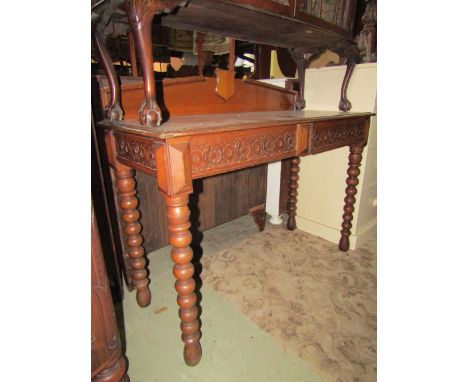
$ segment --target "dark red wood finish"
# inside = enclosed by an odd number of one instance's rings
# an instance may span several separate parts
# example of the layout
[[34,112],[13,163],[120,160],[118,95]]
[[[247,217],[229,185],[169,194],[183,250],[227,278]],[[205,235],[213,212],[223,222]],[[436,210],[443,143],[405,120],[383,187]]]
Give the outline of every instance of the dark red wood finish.
[[300,161],[300,157],[295,157],[291,159],[290,176],[289,190],[288,211],[288,216],[287,227],[290,231],[296,229],[296,221],[295,219],[297,207],[296,207],[298,191],[297,193],[299,174],[300,166],[299,168]]
[[94,212],[94,208],[92,208],[91,219],[91,314],[91,377],[93,382],[130,382],[127,373],[127,361],[122,352],[119,334],[106,271],[96,219]]
[[354,203],[355,205],[357,191],[356,186],[359,182],[358,177],[360,173],[360,167],[362,158],[363,144],[355,144],[350,146],[349,163],[349,167],[347,171],[348,177],[346,180],[347,187],[345,191],[346,195],[344,200],[345,204],[343,208],[344,210],[341,234],[342,234],[339,244],[339,249],[346,252],[349,248],[349,240],[350,230],[352,226],[352,222],[354,209]]

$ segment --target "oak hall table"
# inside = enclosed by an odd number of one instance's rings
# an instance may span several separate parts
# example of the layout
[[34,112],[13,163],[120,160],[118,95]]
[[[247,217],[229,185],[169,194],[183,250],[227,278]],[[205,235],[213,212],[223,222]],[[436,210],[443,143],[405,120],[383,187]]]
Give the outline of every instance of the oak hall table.
[[350,152],[346,183],[344,211],[339,249],[346,251],[349,247],[349,238],[357,184],[363,148],[367,142],[371,113],[294,110],[175,116],[159,127],[141,125],[138,121],[124,120],[101,121],[97,124],[105,129],[106,148],[110,164],[115,173],[123,224],[130,263],[132,281],[137,291],[137,303],[143,307],[148,306],[151,298],[139,220],[138,202],[136,195],[134,171],[138,170],[156,177],[155,185],[163,195],[165,200],[172,259],[174,263],[175,288],[177,292],[185,362],[192,367],[200,361],[201,353],[199,325],[192,257],[190,225],[189,194],[193,193],[192,180],[261,164],[292,158],[289,190],[288,229],[293,230],[296,226],[295,220],[300,156],[314,154],[349,145]]

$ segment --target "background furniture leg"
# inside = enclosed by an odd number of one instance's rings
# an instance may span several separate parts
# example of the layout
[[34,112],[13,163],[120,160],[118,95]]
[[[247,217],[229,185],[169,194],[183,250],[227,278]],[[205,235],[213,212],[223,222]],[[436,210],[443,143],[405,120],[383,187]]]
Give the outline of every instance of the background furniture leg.
[[121,355],[117,362],[108,368],[103,370],[92,379],[92,382],[131,382],[126,372],[127,368],[127,364],[126,359]]
[[140,65],[141,70],[145,85],[145,99],[139,110],[139,118],[140,124],[153,127],[161,124],[161,111],[156,101],[156,96],[153,61],[152,38],[152,23],[154,15],[156,12],[156,1],[152,2],[150,1],[146,2],[142,0],[130,0],[126,2],[126,11],[134,40]]
[[100,65],[104,68],[109,84],[110,90],[110,100],[104,111],[104,118],[107,120],[124,120],[124,113],[121,105],[120,88],[114,66],[113,67],[112,59],[105,45],[102,37],[100,31],[96,29],[97,30],[92,30],[92,35],[96,50],[99,56]]
[[310,64],[314,59],[319,57],[325,50],[321,47],[317,47],[314,52],[307,53],[302,49],[298,49],[294,48],[290,49],[290,54],[292,58],[296,64],[297,68],[299,84],[299,92],[294,108],[296,110],[301,110],[305,108],[306,104],[304,95],[305,85],[305,72]]
[[253,207],[248,210],[249,215],[253,217],[254,221],[258,228],[260,232],[264,231],[266,220],[265,204],[262,204],[257,206]]
[[282,164],[281,160],[276,162],[270,163],[267,166],[267,188],[265,208],[266,213],[270,216],[269,222],[274,225],[281,225],[283,221],[280,215],[280,204],[281,182],[281,168]]
[[356,186],[359,182],[358,177],[360,173],[359,167],[361,164],[363,148],[362,144],[350,145],[349,166],[347,171],[348,177],[346,180],[347,186],[345,191],[346,195],[344,199],[345,204],[343,210],[344,210],[341,234],[341,238],[339,244],[339,250],[346,252],[349,248],[349,240],[350,230],[352,226],[352,222],[354,209],[354,205],[356,200],[355,196],[357,192]]
[[198,310],[196,306],[197,298],[194,292],[196,284],[193,278],[194,271],[194,267],[191,262],[193,255],[192,249],[190,245],[192,238],[190,230],[190,211],[188,207],[188,194],[176,196],[165,196],[167,208],[168,229],[169,233],[169,241],[172,246],[171,256],[174,263],[173,272],[176,279],[175,288],[178,293],[177,302],[179,306],[179,316],[181,320],[182,341],[184,342],[184,358],[187,365],[194,366],[198,364],[201,358],[201,347],[199,342],[200,336],[198,314]]
[[148,287],[149,281],[146,266],[146,260],[144,256],[144,249],[142,246],[143,239],[141,235],[141,225],[139,222],[140,214],[137,208],[138,204],[138,200],[136,197],[134,170],[127,166],[119,165],[115,169],[120,206],[123,211],[121,217],[124,223],[124,229],[126,236],[126,241],[128,252],[130,259],[131,271],[133,284],[137,290],[137,301],[140,307],[144,307],[149,306],[151,299],[151,294]]
[[347,97],[347,90],[350,79],[356,65],[356,62],[353,55],[349,55],[347,58],[347,66],[341,89],[341,96],[339,104],[339,110],[345,112],[350,111],[352,107],[351,103]]
[[125,9],[129,22],[133,36],[142,75],[144,80],[145,88],[145,99],[139,110],[139,118],[140,124],[153,127],[161,125],[162,120],[161,110],[156,101],[156,91],[154,73],[152,35],[152,24],[155,13],[170,12],[178,5],[185,3],[179,0],[125,0]]
[[127,373],[127,360],[122,353],[122,348],[108,279],[106,271],[98,226],[93,203],[91,217],[91,377],[93,382],[128,382],[129,380]]
[[296,157],[291,159],[290,177],[289,191],[288,208],[288,218],[287,227],[290,231],[296,229],[296,221],[295,219],[297,207],[296,205],[298,192],[297,192],[299,176],[298,174],[300,169],[299,167],[300,161],[300,157]]

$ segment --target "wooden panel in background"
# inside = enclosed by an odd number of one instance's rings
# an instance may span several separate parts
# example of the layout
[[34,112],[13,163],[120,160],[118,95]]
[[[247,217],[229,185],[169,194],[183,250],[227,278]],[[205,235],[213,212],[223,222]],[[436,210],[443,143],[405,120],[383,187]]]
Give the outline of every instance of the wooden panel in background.
[[[203,231],[237,218],[247,214],[249,208],[266,202],[266,191],[267,169],[266,165],[262,165],[218,175],[194,181],[194,197],[198,199],[197,211],[194,215],[199,215],[199,230]],[[156,250],[168,244],[168,236],[164,201],[156,186],[155,178],[137,171],[136,177],[137,183],[138,199],[140,200],[141,222],[143,228],[142,233],[144,240],[143,244],[147,252]]]
[[200,195],[199,199],[200,213],[200,229],[205,230],[237,218],[247,214],[249,208],[262,204],[266,202],[267,165],[261,165],[254,167],[218,175],[202,179],[203,185],[203,191]]
[[160,193],[157,189],[155,177],[136,171],[137,191],[137,197],[140,203],[139,208],[141,215],[140,222],[142,226],[142,235],[144,239],[143,245],[147,253],[167,245],[168,241],[168,236],[164,200]]

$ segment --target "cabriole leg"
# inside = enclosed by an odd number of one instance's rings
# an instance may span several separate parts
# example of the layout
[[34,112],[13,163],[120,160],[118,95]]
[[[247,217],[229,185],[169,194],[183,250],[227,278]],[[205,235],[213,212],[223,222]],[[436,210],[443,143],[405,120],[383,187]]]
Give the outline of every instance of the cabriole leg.
[[352,105],[347,96],[347,92],[348,86],[350,79],[355,67],[356,63],[353,55],[349,55],[347,59],[347,66],[346,70],[342,84],[341,91],[341,96],[339,104],[339,110],[346,112],[352,109]]
[[341,238],[339,244],[339,249],[346,252],[349,248],[349,238],[352,225],[353,214],[357,191],[356,186],[359,182],[358,177],[360,173],[360,168],[362,157],[363,145],[350,145],[349,166],[347,170],[348,178],[346,179],[347,187],[345,191],[346,195],[344,199],[345,204],[343,210],[344,210],[341,234]]
[[179,0],[125,0],[125,8],[129,22],[134,37],[138,57],[144,82],[145,94],[145,99],[139,110],[139,120],[142,125],[154,127],[160,125],[162,121],[161,110],[156,101],[156,93],[153,64],[152,31],[152,26],[153,18],[156,13],[167,12],[171,12],[175,7],[185,2]]
[[199,363],[201,356],[201,347],[199,342],[200,336],[198,314],[198,310],[196,306],[197,298],[194,292],[196,284],[193,278],[194,271],[194,267],[191,262],[193,255],[190,245],[192,238],[190,230],[190,211],[188,207],[188,194],[176,196],[165,196],[167,208],[167,213],[169,237],[169,241],[172,246],[171,256],[174,263],[173,272],[176,279],[175,288],[178,294],[177,301],[179,307],[179,316],[181,320],[182,341],[184,342],[184,358],[187,365],[194,366]]
[[136,197],[134,170],[126,166],[118,165],[115,170],[119,195],[119,202],[120,206],[123,211],[121,217],[124,223],[124,229],[126,236],[126,241],[130,264],[133,284],[137,290],[137,301],[140,307],[144,307],[149,306],[151,299],[151,295],[148,286],[149,282],[144,253],[144,249],[142,246],[143,239],[141,235],[141,225],[139,222],[140,214],[138,210],[138,200]]
[[109,104],[105,106],[104,113],[104,118],[107,120],[124,120],[124,113],[122,109],[120,95],[120,88],[116,72],[112,62],[112,59],[105,45],[102,37],[100,31],[96,30],[92,30],[92,35],[96,50],[99,56],[101,66],[103,67],[109,83],[110,91],[110,99]]
[[299,167],[300,161],[300,157],[295,157],[291,159],[290,176],[289,190],[288,209],[288,218],[287,227],[290,231],[296,229],[296,221],[295,219],[297,207],[297,198],[298,192],[297,192],[299,176],[298,174],[300,169]]

